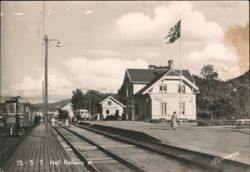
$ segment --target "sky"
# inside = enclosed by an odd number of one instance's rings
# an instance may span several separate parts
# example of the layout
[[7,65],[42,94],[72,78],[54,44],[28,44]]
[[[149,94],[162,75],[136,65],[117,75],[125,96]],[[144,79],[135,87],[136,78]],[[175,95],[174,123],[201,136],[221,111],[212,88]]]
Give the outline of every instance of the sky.
[[[44,78],[44,51],[43,38],[45,34],[51,39],[58,39],[61,44],[60,48],[56,47],[56,41],[50,41],[48,53],[49,79],[49,102],[70,98],[74,89],[80,88],[84,91],[91,89],[116,93],[122,84],[124,75],[127,68],[147,68],[151,64],[162,66],[168,65],[168,60],[174,60],[174,69],[180,69],[180,57],[182,69],[188,69],[193,74],[199,75],[202,67],[207,64],[212,64],[217,71],[221,80],[227,80],[238,76],[248,70],[249,66],[249,5],[248,1],[163,1],[77,1],[73,2],[67,1],[40,1],[1,1],[1,96],[20,96],[34,102],[42,102],[42,82]],[[172,44],[167,44],[164,38],[169,32],[170,28],[174,26],[181,19],[181,38]]]

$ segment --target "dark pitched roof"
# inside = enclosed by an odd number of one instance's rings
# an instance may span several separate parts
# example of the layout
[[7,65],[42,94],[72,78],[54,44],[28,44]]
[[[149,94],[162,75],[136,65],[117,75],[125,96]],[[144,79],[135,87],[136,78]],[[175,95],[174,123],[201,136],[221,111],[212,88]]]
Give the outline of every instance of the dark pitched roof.
[[[127,69],[128,74],[132,83],[150,83],[154,80],[160,76],[161,76],[167,72],[169,71],[165,69]],[[188,70],[182,70],[182,75],[184,76],[193,83],[195,82],[193,78]],[[171,73],[167,74],[170,76],[179,76],[180,72],[180,70],[174,70],[175,72],[169,72]],[[179,73],[177,74],[175,73],[176,72]]]
[[155,69],[157,70],[150,69],[152,70],[148,69],[127,69],[128,74],[130,78],[130,81],[133,83],[150,83],[153,79],[160,74],[164,73],[168,70],[164,69]]
[[136,93],[136,95],[139,95],[147,89],[153,84],[158,81],[161,77],[167,73],[167,71],[166,71],[162,73],[157,76],[148,84]]
[[[195,83],[195,81],[191,74],[190,74],[189,70],[182,70],[182,75],[186,77],[187,79],[193,83]],[[176,72],[180,74],[180,70],[173,70]]]

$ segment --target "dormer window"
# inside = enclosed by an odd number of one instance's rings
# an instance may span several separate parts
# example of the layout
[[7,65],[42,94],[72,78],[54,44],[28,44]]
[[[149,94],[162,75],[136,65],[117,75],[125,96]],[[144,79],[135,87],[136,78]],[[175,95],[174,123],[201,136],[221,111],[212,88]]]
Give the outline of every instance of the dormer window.
[[167,93],[167,85],[165,84],[166,85],[163,84],[159,86],[159,92],[162,93]]

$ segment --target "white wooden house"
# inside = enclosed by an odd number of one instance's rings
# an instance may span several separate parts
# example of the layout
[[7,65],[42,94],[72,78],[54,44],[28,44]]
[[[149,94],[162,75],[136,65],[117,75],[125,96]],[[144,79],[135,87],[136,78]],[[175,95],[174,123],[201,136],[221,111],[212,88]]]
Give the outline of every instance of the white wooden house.
[[192,76],[188,70],[182,70],[182,75],[180,75],[180,70],[173,70],[173,61],[169,59],[169,66],[160,67],[149,65],[149,69],[127,69],[125,73],[124,80],[122,85],[118,92],[120,96],[124,97],[124,103],[126,107],[127,120],[157,119],[163,118],[169,120],[170,120],[173,113],[175,110],[177,113],[179,118],[190,120],[196,120],[196,95],[199,91]]
[[103,115],[105,119],[106,117],[106,116],[118,114],[121,118],[124,111],[125,106],[120,102],[111,96],[108,96],[108,97],[101,101],[99,104],[101,107],[101,112]]

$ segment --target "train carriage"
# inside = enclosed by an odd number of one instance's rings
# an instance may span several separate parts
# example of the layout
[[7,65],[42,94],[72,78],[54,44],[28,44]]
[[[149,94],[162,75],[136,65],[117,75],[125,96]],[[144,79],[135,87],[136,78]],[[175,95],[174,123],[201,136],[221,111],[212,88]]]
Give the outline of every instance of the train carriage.
[[35,114],[34,108],[27,100],[20,98],[18,100],[18,104],[16,98],[11,98],[7,100],[6,100],[4,104],[3,103],[4,110],[1,114],[2,124],[5,129],[8,129],[12,127],[16,128],[16,123],[18,120],[19,126],[22,129],[27,129],[33,125],[34,117],[34,112]]

